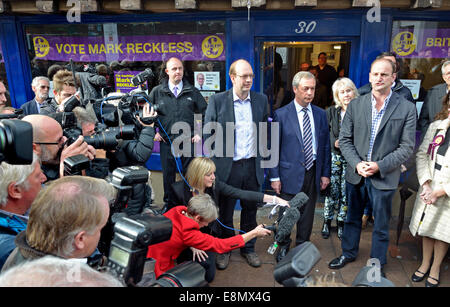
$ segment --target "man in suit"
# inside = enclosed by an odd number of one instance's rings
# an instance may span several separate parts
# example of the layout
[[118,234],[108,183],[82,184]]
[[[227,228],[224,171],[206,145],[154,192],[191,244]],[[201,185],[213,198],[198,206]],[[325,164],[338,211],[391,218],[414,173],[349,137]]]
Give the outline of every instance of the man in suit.
[[372,206],[375,218],[370,258],[377,258],[381,267],[381,274],[384,275],[383,266],[388,262],[386,257],[389,241],[389,222],[391,215],[392,199],[398,186],[401,170],[400,166],[408,159],[413,152],[415,142],[416,110],[414,105],[392,90],[391,86],[396,77],[395,63],[386,59],[379,59],[372,62],[369,78],[372,88],[371,93],[356,98],[349,104],[341,127],[339,140],[341,152],[348,164],[346,172],[346,189],[348,204],[347,218],[345,222],[341,246],[343,254],[329,263],[330,269],[340,269],[348,263],[354,261],[358,254],[363,212],[367,200]]
[[[316,200],[320,190],[325,190],[330,183],[331,169],[331,158],[328,123],[325,111],[311,103],[314,98],[316,82],[315,76],[309,72],[300,71],[295,75],[292,82],[295,98],[291,103],[275,111],[273,122],[279,124],[279,162],[277,166],[271,169],[269,174],[272,187],[277,194],[281,193],[281,197],[288,200],[293,198],[298,192],[303,192],[310,198],[300,211],[301,215],[297,224],[296,245],[309,241],[312,230]],[[290,239],[286,237],[286,242],[282,242],[282,247],[277,256],[278,261],[282,259],[289,249]]]
[[424,101],[418,121],[418,128],[421,132],[421,139],[423,139],[428,127],[434,120],[435,115],[441,110],[442,106],[442,99],[447,93],[450,89],[450,60],[443,63],[441,70],[442,72],[442,77],[445,82],[437,85],[431,88],[428,92]]
[[49,95],[50,83],[48,78],[43,76],[39,76],[34,78],[31,85],[32,89],[35,94],[35,98],[25,103],[21,107],[24,115],[39,114],[40,112],[41,105],[48,99]]
[[[259,191],[264,181],[264,173],[261,167],[261,156],[257,149],[260,124],[268,121],[268,100],[265,95],[251,91],[254,75],[252,67],[246,60],[241,59],[231,63],[229,74],[234,88],[210,97],[205,117],[205,128],[212,125],[217,135],[219,129],[224,133],[222,139],[212,137],[215,141],[211,156],[216,166],[216,174],[219,179],[234,187],[245,190]],[[246,232],[251,230],[257,226],[256,217],[258,203],[241,200],[241,230]],[[233,228],[233,216],[236,199],[221,199],[219,206],[219,220],[229,228]],[[256,267],[260,266],[261,262],[254,249],[256,238],[246,243],[241,250],[241,254],[251,266]],[[225,269],[228,265],[230,253],[218,255],[216,262],[218,269]],[[224,239],[235,235],[233,230],[222,227],[219,236]]]

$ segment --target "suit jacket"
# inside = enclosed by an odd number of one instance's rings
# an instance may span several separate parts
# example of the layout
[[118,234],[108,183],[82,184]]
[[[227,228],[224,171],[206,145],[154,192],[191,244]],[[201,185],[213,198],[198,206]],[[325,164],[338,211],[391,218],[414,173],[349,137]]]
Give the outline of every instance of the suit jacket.
[[[386,110],[380,123],[378,131],[374,143],[372,153],[372,161],[377,162],[380,171],[371,177],[374,187],[381,190],[397,189],[401,172],[400,165],[406,162],[413,152],[415,142],[416,120],[416,110],[415,105],[394,92],[393,92]],[[361,182],[362,177],[356,172],[356,166],[359,162],[367,160],[371,131],[372,119],[372,115],[371,93],[370,93],[352,100],[348,106],[342,124],[339,137],[340,149],[347,163],[346,180],[350,183],[355,185]]]
[[[212,123],[212,127],[215,131],[216,123],[221,125],[223,133],[223,139],[218,138],[214,135],[205,134],[205,140],[208,144],[212,144],[207,139],[212,138],[217,142],[222,142],[219,147],[214,143],[213,153],[208,153],[216,166],[216,173],[220,181],[227,182],[231,171],[233,160],[235,137],[234,129],[228,132],[226,128],[228,123],[235,124],[235,120],[233,96],[233,89],[210,96],[205,118],[205,133],[208,129],[208,123]],[[252,114],[252,119],[256,126],[257,132],[256,138],[258,143],[260,131],[259,123],[268,121],[268,100],[266,96],[251,90],[250,95]],[[257,144],[257,155],[255,161],[256,174],[259,185],[262,185],[264,181],[264,172],[261,166],[261,156],[259,150],[259,144]],[[233,140],[233,146],[227,144],[227,140]],[[231,155],[226,149],[228,145],[229,151],[233,150]]]
[[23,114],[26,115],[35,114],[39,114],[38,108],[37,108],[36,104],[36,100],[34,99],[31,100],[23,104],[23,105],[19,108],[23,110]]
[[[279,133],[278,137],[279,143],[279,164],[269,172],[270,178],[280,178],[282,192],[290,194],[296,194],[300,192],[303,186],[305,171],[305,161],[302,137],[294,100],[289,104],[275,111],[273,122],[279,123]],[[320,177],[326,177],[330,178],[331,174],[330,132],[325,110],[311,104],[314,119],[315,133],[315,139],[317,143],[316,162],[316,188],[319,193],[320,190]]]
[[178,206],[163,214],[172,221],[172,231],[171,238],[167,241],[152,245],[148,248],[147,258],[152,258],[156,260],[155,267],[155,273],[156,277],[175,266],[175,261],[183,250],[189,247],[193,247],[205,251],[211,251],[219,253],[225,253],[237,248],[243,247],[245,243],[242,236],[238,235],[224,239],[220,239],[201,232],[199,228],[199,224],[192,219],[184,215],[182,212],[188,209],[184,206]]
[[428,92],[425,98],[420,114],[418,121],[418,128],[421,132],[421,139],[423,139],[430,123],[434,121],[435,116],[442,108],[442,101],[444,96],[446,95],[447,86],[446,82],[442,84],[439,84],[431,88]]

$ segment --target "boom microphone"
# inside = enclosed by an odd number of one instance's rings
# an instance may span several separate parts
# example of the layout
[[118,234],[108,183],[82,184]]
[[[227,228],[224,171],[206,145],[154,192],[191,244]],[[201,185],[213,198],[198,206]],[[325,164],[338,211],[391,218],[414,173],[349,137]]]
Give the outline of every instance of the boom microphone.
[[280,219],[278,228],[276,232],[275,239],[274,243],[269,247],[268,252],[270,254],[274,254],[279,244],[286,241],[290,236],[292,230],[300,218],[300,210],[303,206],[309,199],[304,192],[299,192],[289,203],[290,207],[285,210],[281,219]]

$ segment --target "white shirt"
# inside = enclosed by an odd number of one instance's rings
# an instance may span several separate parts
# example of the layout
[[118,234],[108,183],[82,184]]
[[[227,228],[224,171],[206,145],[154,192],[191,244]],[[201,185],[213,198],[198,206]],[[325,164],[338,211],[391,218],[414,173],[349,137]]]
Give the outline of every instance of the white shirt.
[[[315,131],[314,119],[311,104],[309,103],[307,107],[310,123],[312,136],[313,154],[313,158],[315,161],[316,157],[317,149],[317,144],[316,140]],[[303,131],[303,118],[305,113],[301,110],[304,108],[297,103],[298,102],[294,102],[295,107],[297,112],[297,116],[302,136],[302,138],[304,134]]]
[[252,118],[252,110],[251,106],[250,93],[248,95],[243,101],[233,92],[234,111],[235,117],[235,147],[233,160],[236,161],[249,158],[256,157],[256,132]]
[[181,82],[177,85],[174,85],[169,79],[168,84],[169,88],[173,94],[174,92],[174,88],[177,87],[177,93],[176,97],[177,96],[181,93],[183,86],[183,81],[179,81]]

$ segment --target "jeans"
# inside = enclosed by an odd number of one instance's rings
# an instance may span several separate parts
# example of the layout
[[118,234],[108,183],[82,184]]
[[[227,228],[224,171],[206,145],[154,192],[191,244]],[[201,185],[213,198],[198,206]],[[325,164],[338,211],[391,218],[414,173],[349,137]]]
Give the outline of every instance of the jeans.
[[374,216],[376,216],[372,235],[372,244],[370,257],[379,259],[381,265],[387,264],[387,253],[389,242],[389,224],[391,215],[392,201],[396,189],[392,190],[378,190],[373,186],[370,178],[364,178],[358,186],[346,182],[346,190],[348,202],[348,208],[341,245],[344,256],[348,258],[356,258],[358,254],[362,223],[362,217],[366,203],[370,202],[373,208]]

